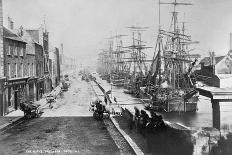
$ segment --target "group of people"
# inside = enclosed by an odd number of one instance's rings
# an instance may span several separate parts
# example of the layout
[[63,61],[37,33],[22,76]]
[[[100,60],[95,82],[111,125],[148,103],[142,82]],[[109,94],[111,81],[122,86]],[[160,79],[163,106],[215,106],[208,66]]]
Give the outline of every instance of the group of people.
[[106,110],[106,106],[103,104],[101,100],[97,99],[98,100],[93,101],[90,103],[90,107],[89,111],[93,111],[93,114],[94,118],[98,118],[102,119],[103,118],[103,114]]
[[130,129],[131,131],[134,127],[136,131],[141,133],[144,137],[145,136],[147,132],[158,132],[163,130],[167,127],[166,126],[161,115],[157,115],[155,112],[151,111],[150,110],[151,117],[147,114],[145,110],[141,110],[141,111],[136,107],[134,107],[135,111],[135,115],[134,115],[132,120],[130,124]]

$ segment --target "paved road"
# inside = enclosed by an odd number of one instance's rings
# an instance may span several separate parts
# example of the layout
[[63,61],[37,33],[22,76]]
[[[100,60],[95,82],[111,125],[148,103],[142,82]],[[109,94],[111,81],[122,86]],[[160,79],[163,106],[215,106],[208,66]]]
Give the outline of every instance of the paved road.
[[54,105],[52,109],[44,109],[44,113],[42,117],[24,121],[24,122],[0,134],[0,154],[8,154],[12,155],[17,154],[89,154],[133,154],[133,152],[129,146],[115,128],[113,124],[109,120],[101,121],[97,121],[92,118],[92,113],[88,111],[89,107],[89,103],[94,96],[91,86],[87,82],[76,80],[72,82],[72,86],[69,91],[64,93],[63,97],[60,97]]

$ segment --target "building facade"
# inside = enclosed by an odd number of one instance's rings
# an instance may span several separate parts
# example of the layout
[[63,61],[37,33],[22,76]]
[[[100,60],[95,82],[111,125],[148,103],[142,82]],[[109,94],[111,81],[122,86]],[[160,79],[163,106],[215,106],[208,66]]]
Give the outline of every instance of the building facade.
[[60,81],[60,58],[59,49],[56,47],[54,47],[49,53],[52,64],[51,65],[51,71],[52,83],[53,87],[55,87],[59,85]]
[[28,96],[27,89],[27,83],[28,77],[27,73],[28,71],[28,67],[25,63],[27,59],[26,50],[26,42],[21,38],[10,30],[4,27],[3,30],[3,34],[4,40],[3,38],[4,52],[4,76],[6,77],[6,81],[4,85],[4,95],[5,101],[3,104],[3,115],[10,112],[11,111],[19,109],[19,104],[26,101]]
[[0,98],[2,101],[0,105],[0,115],[5,115],[10,112],[19,109],[20,103],[25,102],[31,101],[35,101],[41,99],[44,93],[48,93],[52,90],[50,73],[51,71],[49,66],[51,66],[51,60],[46,63],[46,52],[48,57],[48,33],[43,33],[42,29],[30,30],[25,30],[21,27],[20,29],[16,30],[11,30],[4,27],[3,30],[3,41],[4,49],[3,47],[4,59],[4,77],[0,79],[1,85],[2,95],[0,95]]
[[[40,88],[44,89],[43,88],[45,87],[41,86],[41,88],[39,83],[43,83],[41,85],[45,85],[44,84],[43,80],[41,80],[43,73],[43,50],[42,45],[39,44],[37,39],[39,35],[38,30],[25,30],[21,27],[18,32],[19,36],[21,36],[27,43],[26,48],[26,52],[27,58],[25,64],[28,68],[28,70],[27,74],[29,78],[28,81],[28,87],[27,89],[29,96],[28,100],[33,101],[38,100],[43,96],[39,93],[43,93]],[[37,35],[36,34],[37,31]]]
[[5,101],[4,92],[4,88],[5,90],[4,86],[6,79],[4,76],[4,57],[3,42],[3,13],[2,4],[2,0],[0,0],[0,116],[2,116],[4,111],[3,112],[4,108],[3,106]]
[[230,80],[232,76],[232,58],[230,54],[228,53],[227,55],[223,56],[215,56],[214,53],[210,53],[210,57],[206,57],[201,60],[200,62],[201,68],[198,72],[198,80],[205,81],[205,83],[211,86],[219,87],[224,88],[228,86],[232,87],[232,85],[225,84]]

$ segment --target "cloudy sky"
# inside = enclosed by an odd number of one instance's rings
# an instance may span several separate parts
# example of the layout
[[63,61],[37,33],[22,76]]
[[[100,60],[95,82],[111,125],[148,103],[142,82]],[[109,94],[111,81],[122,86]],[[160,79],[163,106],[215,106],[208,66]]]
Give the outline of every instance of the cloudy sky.
[[[76,56],[80,60],[88,59],[89,60],[95,59],[98,52],[106,45],[107,39],[110,35],[121,34],[131,35],[131,32],[126,27],[134,25],[139,26],[146,26],[150,28],[141,34],[143,39],[150,46],[154,47],[157,33],[158,21],[158,0],[3,0],[4,23],[7,27],[7,16],[11,17],[13,19],[16,28],[22,25],[26,28],[36,28],[40,26],[45,18],[47,28],[50,33],[50,41],[53,46],[60,47],[60,43],[64,43],[64,51],[67,56]],[[179,11],[179,22],[185,21],[187,22],[186,27],[188,33],[192,35],[193,40],[197,40],[201,43],[194,46],[196,53],[207,55],[209,50],[215,51],[217,55],[221,55],[226,54],[229,49],[229,33],[232,32],[232,13],[231,9],[232,5],[232,0],[178,0],[181,2],[191,2],[194,6],[180,6],[176,9]],[[173,7],[164,5],[166,6],[161,6],[161,24],[164,29],[169,27],[172,8]],[[124,45],[130,45],[131,37],[125,37]],[[147,51],[148,55],[152,55],[154,49],[150,49]],[[169,2],[173,0],[161,0],[165,2]]]

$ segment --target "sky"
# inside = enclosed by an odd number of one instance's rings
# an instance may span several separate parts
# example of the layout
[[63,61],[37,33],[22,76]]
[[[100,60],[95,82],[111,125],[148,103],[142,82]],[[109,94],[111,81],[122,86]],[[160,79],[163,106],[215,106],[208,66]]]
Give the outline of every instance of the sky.
[[[98,54],[102,49],[106,47],[107,38],[113,35],[120,34],[128,35],[129,36],[123,37],[124,45],[131,45],[131,35],[132,33],[127,27],[132,25],[144,27],[150,27],[146,31],[142,32],[142,39],[147,42],[147,45],[154,47],[158,31],[158,0],[3,0],[3,7],[4,25],[7,26],[7,18],[8,16],[12,18],[16,29],[22,25],[25,28],[38,28],[45,21],[47,29],[50,34],[50,42],[52,46],[60,47],[61,42],[64,44],[64,54],[71,57],[76,57],[79,62],[96,60]],[[208,56],[208,50],[215,51],[216,55],[225,55],[229,49],[229,33],[232,32],[232,13],[231,9],[232,5],[232,0],[179,0],[179,2],[189,2],[193,4],[192,6],[179,6],[177,7],[179,22],[186,21],[186,32],[192,36],[192,40],[201,42],[191,47],[195,49],[194,53],[202,54],[202,56]],[[170,23],[172,7],[168,5],[161,5],[161,27],[164,29],[168,29]],[[152,57],[154,52],[154,48],[146,50],[148,56]],[[174,0],[160,0],[163,2],[171,2]]]

